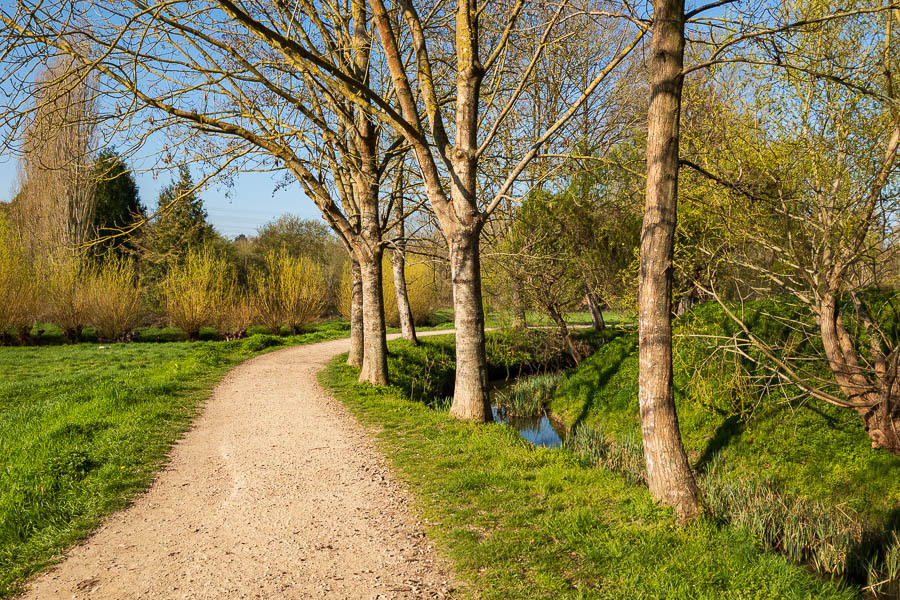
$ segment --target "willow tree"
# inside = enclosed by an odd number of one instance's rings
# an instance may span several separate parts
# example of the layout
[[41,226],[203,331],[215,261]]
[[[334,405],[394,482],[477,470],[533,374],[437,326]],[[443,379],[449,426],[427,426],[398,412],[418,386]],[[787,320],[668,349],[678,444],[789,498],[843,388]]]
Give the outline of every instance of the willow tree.
[[[728,265],[738,265],[754,277],[748,293],[787,298],[804,309],[786,324],[795,335],[789,345],[765,339],[747,325],[740,311],[723,303],[724,309],[745,332],[736,350],[770,370],[778,382],[797,387],[809,398],[857,412],[873,447],[900,454],[900,392],[896,389],[900,370],[900,344],[894,324],[898,315],[894,288],[898,257],[897,217],[900,212],[898,156],[900,149],[900,103],[896,74],[900,61],[896,31],[900,24],[900,11],[887,4],[849,13],[827,27],[797,29],[780,35],[771,49],[755,54],[743,73],[767,82],[753,107],[750,141],[729,157],[712,158],[695,168],[731,197],[720,205],[723,233],[730,243],[711,239],[706,251]],[[802,2],[782,8],[790,19],[809,20],[811,13],[842,7]],[[708,285],[708,292],[720,299],[722,290]],[[782,56],[779,48],[804,48]],[[826,363],[830,378],[815,368]]]

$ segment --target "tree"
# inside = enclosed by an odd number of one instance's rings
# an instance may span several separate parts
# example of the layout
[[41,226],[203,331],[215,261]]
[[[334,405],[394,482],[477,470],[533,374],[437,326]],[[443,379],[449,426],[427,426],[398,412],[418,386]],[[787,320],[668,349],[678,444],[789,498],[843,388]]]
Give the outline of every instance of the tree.
[[29,242],[33,255],[46,256],[63,251],[73,252],[92,237],[94,230],[94,192],[96,181],[91,162],[91,154],[96,143],[95,130],[97,115],[92,78],[81,61],[75,57],[65,56],[51,59],[39,73],[31,93],[34,108],[28,115],[24,128],[19,192],[16,203],[18,227]]
[[[899,61],[894,30],[900,23],[900,12],[893,7],[887,15],[856,12],[827,27],[797,29],[781,35],[773,46],[805,49],[775,60],[766,53],[754,55],[751,72],[767,79],[766,93],[754,109],[754,120],[760,124],[754,145],[736,161],[720,160],[698,169],[728,192],[733,200],[721,207],[730,243],[713,242],[706,250],[722,264],[739,264],[754,275],[752,294],[787,295],[806,309],[806,317],[792,320],[790,328],[807,343],[776,347],[750,329],[738,309],[722,304],[746,334],[736,350],[766,365],[780,380],[795,385],[815,399],[855,411],[861,417],[873,447],[900,454],[900,395],[896,388],[900,342],[893,327],[898,311],[891,292],[898,248],[896,222],[900,201],[898,193],[897,156],[900,145],[900,104],[894,75]],[[784,8],[788,18],[807,20],[834,7],[817,3],[795,3]],[[825,361],[833,377],[825,380],[813,367]],[[707,284],[708,292],[721,300],[721,287]]]
[[213,239],[216,234],[207,221],[207,213],[199,196],[189,169],[183,166],[179,169],[178,178],[160,192],[157,209],[157,215],[142,231],[140,237],[135,241],[145,277],[149,282],[156,282],[162,279],[171,266],[179,262],[192,250],[198,250]]
[[123,230],[145,216],[144,209],[140,202],[138,188],[132,172],[122,158],[111,149],[105,149],[100,152],[95,161],[94,166],[97,180],[94,192],[94,235],[100,239],[95,246],[100,252],[117,251],[130,245],[128,236],[123,235]]
[[692,520],[699,512],[698,491],[682,441],[675,407],[672,364],[672,268],[676,220],[679,162],[679,124],[683,76],[685,14],[683,0],[653,0],[653,34],[650,58],[651,92],[648,116],[646,199],[640,249],[639,314],[639,399],[643,444],[648,486],[654,497],[673,507],[681,520]]
[[552,195],[546,192],[534,192],[516,213],[515,221],[505,236],[505,244],[499,248],[506,261],[516,263],[515,275],[530,304],[541,309],[557,325],[575,363],[580,363],[584,356],[572,337],[565,320],[566,313],[576,307],[584,298],[584,279],[575,259],[575,242],[570,230],[573,225],[563,204],[570,204],[572,199],[564,194]]

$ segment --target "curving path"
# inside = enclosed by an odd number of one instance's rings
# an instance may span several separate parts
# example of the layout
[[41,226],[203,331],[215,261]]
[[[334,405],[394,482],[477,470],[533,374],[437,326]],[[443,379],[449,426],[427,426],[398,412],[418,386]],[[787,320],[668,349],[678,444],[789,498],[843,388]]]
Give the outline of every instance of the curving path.
[[450,593],[449,570],[426,541],[406,490],[396,481],[365,430],[319,386],[315,375],[333,356],[350,348],[346,339],[284,349],[249,360],[232,370],[216,387],[190,431],[174,446],[169,462],[149,491],[124,510],[110,517],[92,536],[72,549],[58,566],[28,582],[23,598],[34,599],[70,598],[163,600],[168,599],[442,598]]

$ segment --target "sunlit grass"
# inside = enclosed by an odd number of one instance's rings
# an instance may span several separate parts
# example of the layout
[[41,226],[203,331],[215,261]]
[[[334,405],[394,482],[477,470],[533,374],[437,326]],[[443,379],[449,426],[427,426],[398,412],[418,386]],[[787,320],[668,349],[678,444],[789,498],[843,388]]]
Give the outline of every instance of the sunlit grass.
[[0,347],[0,556],[0,597],[13,593],[22,579],[48,563],[52,557],[89,532],[103,516],[126,505],[131,497],[148,486],[172,444],[185,429],[214,384],[232,366],[267,349],[287,344],[301,344],[346,336],[346,327],[329,323],[308,334],[287,338],[259,335],[237,342],[85,344],[32,347]]

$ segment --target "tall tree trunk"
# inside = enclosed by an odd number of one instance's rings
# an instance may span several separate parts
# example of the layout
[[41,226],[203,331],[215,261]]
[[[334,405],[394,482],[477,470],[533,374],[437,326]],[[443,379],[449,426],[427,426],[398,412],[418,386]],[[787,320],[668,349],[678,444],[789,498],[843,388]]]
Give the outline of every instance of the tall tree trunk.
[[392,238],[394,248],[390,253],[399,320],[402,337],[414,344],[418,344],[412,312],[409,301],[405,273],[405,235],[403,191],[404,178],[401,170],[396,179],[394,194],[394,208],[397,221],[394,227]]
[[652,84],[648,121],[646,200],[640,252],[639,331],[639,398],[643,443],[649,488],[655,498],[672,507],[682,522],[695,518],[699,512],[698,490],[682,443],[674,399],[672,363],[672,326],[671,321],[673,250],[677,210],[677,190],[679,163],[679,136],[684,44],[684,0],[654,0],[653,31],[650,61]]
[[592,324],[593,328],[598,331],[603,331],[605,328],[605,323],[601,309],[599,305],[599,300],[593,290],[588,286],[586,297],[587,302],[591,316]]
[[350,350],[347,361],[348,366],[362,367],[364,354],[364,334],[362,280],[361,268],[358,260],[351,256],[351,305],[350,328]]
[[491,422],[492,417],[487,386],[484,321],[479,250],[479,230],[461,232],[450,238],[449,242],[455,325],[456,329],[456,372],[454,394],[450,414],[460,419],[478,422]]
[[418,344],[413,317],[408,298],[407,284],[405,278],[405,259],[402,252],[397,250],[392,250],[390,254],[398,312],[402,337],[414,344]]
[[377,246],[359,261],[361,273],[363,330],[363,363],[359,381],[379,385],[386,385],[388,380],[386,335],[382,281],[382,262],[383,252],[380,246]]

